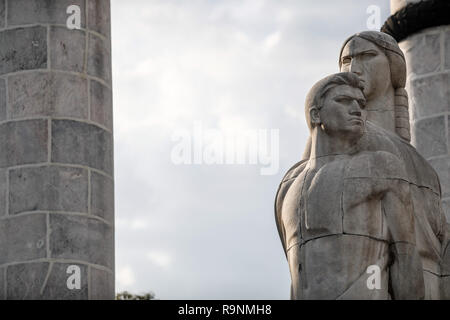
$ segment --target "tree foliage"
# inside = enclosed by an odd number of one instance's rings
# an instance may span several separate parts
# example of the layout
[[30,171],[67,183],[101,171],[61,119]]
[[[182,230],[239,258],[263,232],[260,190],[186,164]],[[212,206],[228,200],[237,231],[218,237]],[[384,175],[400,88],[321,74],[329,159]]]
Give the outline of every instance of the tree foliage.
[[155,298],[155,294],[152,292],[148,292],[141,295],[135,294],[130,293],[126,291],[124,291],[116,294],[116,300],[154,300]]

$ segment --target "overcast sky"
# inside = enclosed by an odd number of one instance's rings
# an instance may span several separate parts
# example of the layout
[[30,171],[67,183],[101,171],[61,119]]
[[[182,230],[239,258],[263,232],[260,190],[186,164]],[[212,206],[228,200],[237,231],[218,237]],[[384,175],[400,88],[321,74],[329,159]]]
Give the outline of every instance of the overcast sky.
[[[138,293],[153,291],[159,299],[289,299],[290,275],[275,225],[273,206],[277,187],[286,170],[300,159],[308,132],[304,117],[304,99],[309,88],[319,79],[338,70],[337,60],[341,45],[348,36],[367,29],[368,7],[373,4],[380,8],[382,24],[389,14],[389,0],[319,0],[112,0],[112,24],[114,103],[116,238],[116,290]],[[209,164],[203,157],[200,164],[178,164],[179,158],[174,158],[174,149],[189,145],[190,138],[192,150],[203,140],[201,151],[218,141],[238,141],[245,148],[255,146],[243,132],[259,133],[256,161],[244,160],[242,164]],[[261,169],[270,165],[273,175],[262,175]]]

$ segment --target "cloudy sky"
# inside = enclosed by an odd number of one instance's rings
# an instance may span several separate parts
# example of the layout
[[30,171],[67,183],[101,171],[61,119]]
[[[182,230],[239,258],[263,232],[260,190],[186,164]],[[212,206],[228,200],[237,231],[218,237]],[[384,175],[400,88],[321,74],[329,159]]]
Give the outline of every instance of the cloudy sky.
[[[114,93],[116,240],[116,290],[138,293],[153,291],[159,299],[289,299],[289,271],[274,222],[273,203],[278,184],[287,169],[300,159],[308,132],[304,118],[303,105],[307,91],[316,81],[327,75],[338,71],[337,60],[341,44],[351,34],[368,29],[367,21],[374,22],[366,11],[371,4],[379,7],[382,24],[389,14],[389,0],[319,0],[112,0],[112,26]],[[249,151],[240,162],[225,159],[225,153],[234,158],[243,150]]]

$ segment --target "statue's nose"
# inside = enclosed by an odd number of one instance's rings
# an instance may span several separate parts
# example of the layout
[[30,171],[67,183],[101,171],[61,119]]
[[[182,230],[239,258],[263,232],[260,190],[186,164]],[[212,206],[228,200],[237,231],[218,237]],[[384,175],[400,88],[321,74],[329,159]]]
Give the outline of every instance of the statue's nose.
[[355,58],[351,60],[350,68],[349,71],[358,75],[360,75],[362,74],[360,66],[360,64]]

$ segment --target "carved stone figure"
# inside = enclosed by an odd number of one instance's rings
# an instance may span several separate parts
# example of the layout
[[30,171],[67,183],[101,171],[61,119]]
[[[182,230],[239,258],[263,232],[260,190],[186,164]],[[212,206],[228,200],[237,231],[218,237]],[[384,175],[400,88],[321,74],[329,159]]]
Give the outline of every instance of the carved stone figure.
[[[312,138],[310,158],[290,174],[290,187],[286,192],[281,210],[281,225],[286,241],[286,250],[291,274],[293,299],[386,299],[390,297],[400,299],[420,299],[424,297],[424,287],[420,258],[415,246],[414,218],[411,207],[412,203],[409,185],[400,159],[392,154],[384,151],[360,151],[360,142],[365,132],[365,100],[358,77],[351,73],[340,73],[321,80],[311,89],[306,101],[305,112]],[[380,269],[380,284],[378,288],[371,288],[367,284],[369,276],[366,272],[371,265]]]
[[[403,54],[393,38],[383,33],[372,31],[367,31],[355,35],[346,40],[341,50],[339,61],[341,71],[348,71],[354,73],[362,83],[366,100],[365,112],[367,116],[365,131],[358,144],[360,152],[366,151],[379,152],[383,151],[395,156],[401,165],[404,180],[409,184],[412,204],[410,210],[414,216],[415,241],[421,260],[426,299],[439,299],[439,282],[442,245],[445,236],[446,222],[440,202],[441,191],[438,176],[429,163],[410,145],[408,105],[407,95],[404,88],[406,77],[406,66]],[[302,160],[291,168],[281,182],[275,204],[276,221],[285,252],[287,241],[285,231],[282,224],[283,207],[291,200],[285,198],[287,193],[293,186],[292,181],[304,171],[312,153],[312,141],[310,137]],[[349,258],[354,260],[356,253]],[[298,205],[291,202],[292,207]]]

